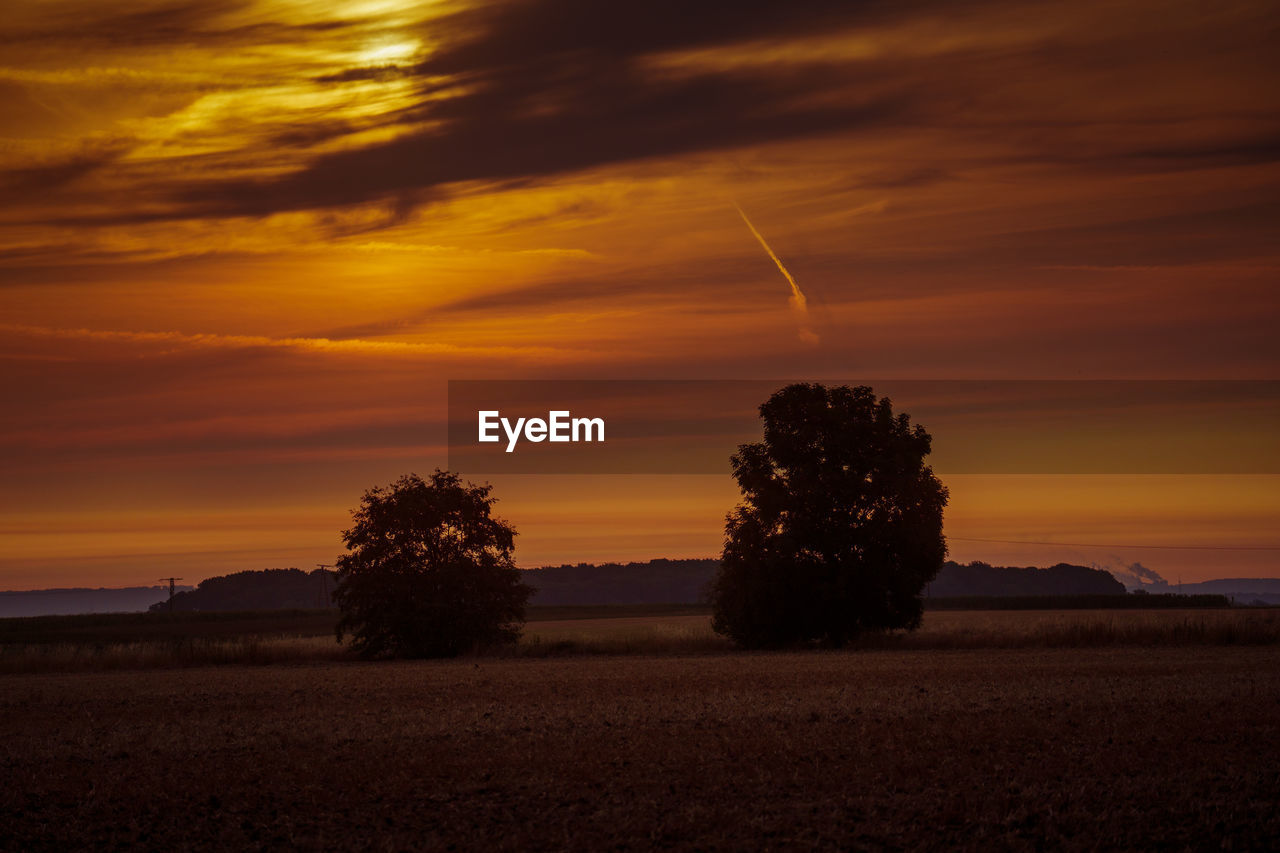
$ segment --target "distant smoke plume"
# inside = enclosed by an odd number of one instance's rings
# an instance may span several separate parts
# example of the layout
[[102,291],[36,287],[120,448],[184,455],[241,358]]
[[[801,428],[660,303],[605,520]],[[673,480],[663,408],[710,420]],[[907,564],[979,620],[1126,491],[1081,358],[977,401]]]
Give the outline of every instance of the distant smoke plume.
[[1128,589],[1167,589],[1169,585],[1166,579],[1156,571],[1144,566],[1140,563],[1135,562],[1124,568],[1116,569],[1108,568],[1108,571]]
[[755,227],[741,207],[735,204],[737,210],[744,222],[786,279],[791,289],[790,304],[799,324],[799,336],[802,341],[809,344],[815,344],[819,343],[819,336],[810,329],[810,321],[806,297],[799,287],[794,278],[771,248],[763,236]]

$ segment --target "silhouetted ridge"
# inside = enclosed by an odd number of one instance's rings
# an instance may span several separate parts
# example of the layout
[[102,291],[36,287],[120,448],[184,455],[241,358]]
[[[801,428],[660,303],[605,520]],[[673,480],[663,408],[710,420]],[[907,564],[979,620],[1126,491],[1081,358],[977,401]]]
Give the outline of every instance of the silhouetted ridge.
[[529,570],[527,581],[537,589],[530,603],[536,605],[699,603],[705,600],[704,591],[718,569],[719,560],[709,559],[656,559],[646,562],[565,565]]
[[988,596],[993,597],[1016,596],[1110,595],[1125,595],[1125,587],[1108,572],[1100,569],[1062,563],[1047,568],[1025,567],[996,567],[976,561],[965,565],[947,562],[936,578],[925,588],[924,597]]
[[[174,595],[173,606],[174,611],[224,611],[320,608],[333,606],[332,596],[335,586],[335,574],[329,570],[318,569],[308,572],[296,568],[243,571],[204,580],[195,589]],[[150,606],[152,611],[165,611],[170,607],[167,600]]]
[[[531,605],[692,604],[705,602],[705,591],[720,565],[717,559],[698,559],[656,559],[646,562],[564,565],[525,570],[525,581],[536,588]],[[925,591],[926,597],[977,597],[1124,595],[1124,587],[1106,571],[1061,563],[1046,569],[995,567],[979,562],[962,565],[949,561]],[[336,580],[333,572],[318,569],[310,572],[294,568],[239,572],[202,581],[196,589],[174,596],[175,611],[212,611],[302,609],[330,606]],[[150,609],[160,611],[168,609],[168,602],[159,602]]]
[[[657,559],[648,562],[564,565],[530,570],[529,582],[538,590],[531,603],[537,605],[586,604],[697,603],[704,600],[704,590],[716,573],[719,561],[712,559],[692,559],[678,560]],[[1105,570],[1061,563],[1048,568],[995,567],[979,561],[965,565],[947,561],[935,580],[925,588],[926,597],[983,596],[987,597],[1026,596],[1125,595],[1125,587]]]

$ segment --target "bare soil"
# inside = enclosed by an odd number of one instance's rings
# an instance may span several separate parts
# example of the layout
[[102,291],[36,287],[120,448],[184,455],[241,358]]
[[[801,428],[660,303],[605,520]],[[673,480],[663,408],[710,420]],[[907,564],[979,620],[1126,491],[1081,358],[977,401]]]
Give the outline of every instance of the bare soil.
[[1280,849],[1280,647],[1241,647],[911,650],[457,660],[448,662],[324,663],[0,676],[0,850],[126,849],[201,850],[228,849],[871,849]]

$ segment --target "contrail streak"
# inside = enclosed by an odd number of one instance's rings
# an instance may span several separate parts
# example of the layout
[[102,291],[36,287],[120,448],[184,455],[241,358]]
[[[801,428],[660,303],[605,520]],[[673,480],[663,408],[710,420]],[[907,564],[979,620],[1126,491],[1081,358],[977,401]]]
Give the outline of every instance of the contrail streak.
[[749,229],[775,264],[787,281],[791,289],[791,296],[789,300],[801,323],[800,335],[801,339],[808,343],[817,343],[818,337],[808,326],[808,317],[807,300],[804,294],[788,270],[771,248],[763,236],[755,227],[743,209],[735,203],[735,208]]

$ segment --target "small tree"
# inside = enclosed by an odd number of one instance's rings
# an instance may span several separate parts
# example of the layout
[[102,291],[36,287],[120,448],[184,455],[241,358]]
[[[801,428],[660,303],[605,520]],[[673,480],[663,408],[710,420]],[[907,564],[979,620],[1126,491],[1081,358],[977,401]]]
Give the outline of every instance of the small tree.
[[932,437],[903,414],[895,416],[889,399],[877,399],[871,388],[796,383],[777,391],[760,409],[764,424],[764,442],[742,445],[730,461],[745,500],[726,518],[726,538],[720,571],[712,586],[715,629],[745,647],[772,647],[811,642],[840,647],[864,631],[919,627],[922,611],[920,592],[939,571],[946,553],[941,520],[948,493],[923,460],[930,450]]
[[337,629],[339,640],[349,630],[355,650],[365,656],[450,657],[482,645],[515,642],[532,589],[523,583],[513,560],[515,530],[503,520],[491,517],[491,487],[464,483],[456,473],[437,470],[427,480],[410,473],[388,487],[375,487],[364,494],[360,507],[352,512],[354,525],[342,535],[350,553],[339,558],[335,598],[342,613]]

